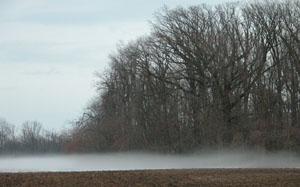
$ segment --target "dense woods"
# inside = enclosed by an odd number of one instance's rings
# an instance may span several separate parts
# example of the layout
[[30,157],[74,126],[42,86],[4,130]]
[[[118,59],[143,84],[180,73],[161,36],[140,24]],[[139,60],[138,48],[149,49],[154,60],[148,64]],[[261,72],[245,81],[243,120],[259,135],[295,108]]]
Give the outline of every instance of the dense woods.
[[128,150],[141,149],[174,152],[181,152],[210,147],[222,148],[227,147],[244,147],[262,150],[281,150],[300,151],[300,12],[300,1],[266,1],[246,4],[240,3],[232,3],[211,7],[203,5],[171,10],[165,8],[155,15],[155,20],[151,25],[152,31],[150,35],[142,37],[125,45],[119,46],[117,51],[110,56],[110,69],[103,73],[99,73],[98,95],[89,105],[82,116],[76,123],[71,141],[75,150],[94,151]]
[[[119,46],[116,52],[110,55],[110,68],[105,72],[98,73],[97,95],[90,103],[80,118],[74,123],[74,127],[67,138],[57,139],[50,134],[44,137],[43,143],[51,142],[53,147],[61,141],[65,150],[74,152],[144,150],[171,152],[184,152],[206,148],[251,148],[262,151],[267,150],[272,151],[283,150],[300,152],[300,0],[291,1],[269,1],[250,3],[229,3],[212,7],[204,5],[172,9],[164,8],[155,15],[155,20],[151,25],[151,34]],[[31,122],[31,126],[24,124],[21,135],[24,146],[33,146],[40,136],[31,136],[31,131],[38,135],[36,127]],[[2,146],[2,138],[15,139],[7,133],[7,137],[0,136],[0,146]],[[11,127],[6,132],[14,131]]]

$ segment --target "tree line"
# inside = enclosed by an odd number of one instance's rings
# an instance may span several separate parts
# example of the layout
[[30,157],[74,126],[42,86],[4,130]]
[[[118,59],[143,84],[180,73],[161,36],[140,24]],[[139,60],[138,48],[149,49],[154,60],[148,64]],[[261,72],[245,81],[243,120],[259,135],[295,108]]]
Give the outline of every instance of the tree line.
[[[300,152],[300,0],[287,1],[266,1],[250,3],[230,3],[213,6],[203,5],[172,9],[164,8],[155,14],[155,21],[151,23],[151,34],[119,46],[115,53],[110,55],[110,67],[107,71],[98,73],[97,94],[86,108],[81,116],[74,123],[73,129],[64,136],[47,138],[43,135],[43,142],[51,142],[64,150],[79,152],[146,150],[166,152],[185,152],[207,148],[249,148],[272,151],[283,150]],[[28,133],[25,129],[21,134],[23,144],[34,146],[31,138],[26,139]],[[5,138],[13,140],[12,135]]]
[[0,154],[19,154],[26,153],[30,154],[33,153],[51,153],[64,152],[66,151],[67,133],[59,133],[48,131],[42,128],[42,123],[35,121],[25,121],[22,125],[20,129],[17,129],[16,126],[8,122],[4,119],[0,119]]
[[204,5],[172,9],[164,8],[155,15],[155,20],[151,25],[151,34],[137,39],[119,47],[115,53],[110,56],[110,69],[103,73],[98,73],[99,80],[97,86],[98,93],[77,122],[72,135],[72,141],[74,146],[86,151],[145,149],[159,151],[182,152],[209,147],[221,148],[226,147],[248,147],[261,150],[281,150],[300,151],[300,18],[300,1],[267,1],[251,3],[229,3],[212,7]]

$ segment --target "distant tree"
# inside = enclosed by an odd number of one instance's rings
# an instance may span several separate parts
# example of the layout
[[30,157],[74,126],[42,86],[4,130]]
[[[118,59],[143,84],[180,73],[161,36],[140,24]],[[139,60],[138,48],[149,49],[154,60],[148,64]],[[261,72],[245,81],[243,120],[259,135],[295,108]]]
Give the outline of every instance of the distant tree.
[[40,148],[42,140],[42,125],[40,122],[36,121],[27,121],[23,123],[21,130],[21,141],[25,150],[25,151],[34,152],[38,151],[39,147]]
[[9,123],[4,119],[0,119],[0,152],[2,151],[6,151],[8,148],[10,143],[11,144],[14,140],[15,142],[15,126]]

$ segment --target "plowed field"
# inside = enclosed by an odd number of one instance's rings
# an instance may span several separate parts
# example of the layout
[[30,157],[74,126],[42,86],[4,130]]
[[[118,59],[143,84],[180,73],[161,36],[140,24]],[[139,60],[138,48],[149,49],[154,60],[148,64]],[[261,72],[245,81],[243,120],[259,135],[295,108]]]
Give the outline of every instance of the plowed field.
[[87,186],[190,186],[188,187],[195,186],[300,186],[300,169],[185,169],[181,170],[148,170],[126,171],[110,171],[76,172],[51,172],[29,173],[0,173],[0,186],[22,186],[26,187],[43,186],[69,186],[73,187],[80,186],[80,187]]

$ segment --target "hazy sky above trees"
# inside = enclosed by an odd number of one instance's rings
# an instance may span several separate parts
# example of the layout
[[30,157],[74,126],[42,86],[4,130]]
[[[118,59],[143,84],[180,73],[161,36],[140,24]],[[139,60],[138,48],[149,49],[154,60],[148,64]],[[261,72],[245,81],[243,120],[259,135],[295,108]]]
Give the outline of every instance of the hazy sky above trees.
[[127,42],[145,34],[149,33],[149,21],[153,20],[153,13],[166,4],[170,9],[179,6],[186,6],[206,3],[212,5],[227,2],[226,0],[213,0],[209,1],[203,0],[129,0],[125,1],[121,0],[104,1],[100,0],[76,0],[68,1],[50,0],[46,1],[34,0],[9,0],[0,2],[0,116],[18,127],[26,120],[37,120],[43,123],[45,129],[60,129],[67,126],[68,122],[78,117],[95,92],[93,85],[96,80],[94,71],[103,71],[108,65],[108,55],[116,49],[116,45],[122,41]]

